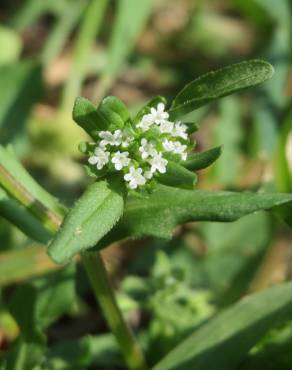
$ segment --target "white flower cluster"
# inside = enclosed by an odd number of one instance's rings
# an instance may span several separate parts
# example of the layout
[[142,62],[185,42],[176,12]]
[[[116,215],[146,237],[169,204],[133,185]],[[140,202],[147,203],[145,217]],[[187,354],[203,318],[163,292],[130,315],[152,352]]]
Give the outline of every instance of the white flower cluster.
[[187,126],[179,122],[173,122],[169,121],[169,114],[165,111],[165,107],[163,103],[159,103],[156,108],[152,107],[149,114],[145,114],[135,127],[115,130],[114,132],[106,131],[99,132],[100,139],[94,151],[88,160],[89,164],[94,165],[98,171],[106,169],[111,170],[123,171],[123,177],[130,189],[136,189],[137,187],[142,186],[155,175],[162,174],[166,172],[169,159],[179,161],[185,161],[187,157],[188,141]]

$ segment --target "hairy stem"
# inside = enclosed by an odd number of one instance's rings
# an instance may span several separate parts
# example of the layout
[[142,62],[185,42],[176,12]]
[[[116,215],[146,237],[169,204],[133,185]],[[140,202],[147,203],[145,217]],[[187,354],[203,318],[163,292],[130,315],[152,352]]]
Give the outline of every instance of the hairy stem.
[[[126,362],[130,370],[144,370],[147,368],[144,361],[143,355],[137,342],[131,330],[124,320],[116,301],[114,291],[111,285],[108,274],[104,266],[102,258],[100,254],[87,252],[82,255],[82,260],[90,281],[95,297],[99,303],[109,327],[115,335]],[[62,214],[52,210],[47,207],[16,179],[4,166],[0,165],[0,185],[9,195],[15,199],[22,205],[36,218],[40,221],[49,232],[53,235],[57,232],[62,222],[63,216]]]

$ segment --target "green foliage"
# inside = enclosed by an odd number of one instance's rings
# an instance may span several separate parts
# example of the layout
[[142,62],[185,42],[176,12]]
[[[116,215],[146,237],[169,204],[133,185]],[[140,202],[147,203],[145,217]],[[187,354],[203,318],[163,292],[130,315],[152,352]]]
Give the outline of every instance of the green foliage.
[[166,173],[159,176],[159,182],[166,185],[183,188],[193,188],[197,180],[197,175],[194,173],[185,168],[181,165],[177,163],[173,162],[169,162],[168,165],[168,169]]
[[140,0],[138,8],[135,0],[121,0],[117,2],[117,19],[116,19],[109,43],[106,66],[103,72],[98,90],[98,95],[101,96],[111,83],[123,66],[128,55],[133,48],[138,38],[146,23],[151,11],[152,6],[151,4],[152,0]]
[[123,102],[117,98],[113,96],[109,96],[102,100],[98,108],[98,112],[106,123],[108,129],[115,129],[122,128],[129,119],[129,113],[127,108]]
[[219,158],[222,152],[222,147],[220,146],[221,147],[216,147],[204,152],[203,152],[189,156],[188,160],[186,161],[185,166],[187,169],[195,171],[203,169],[210,166],[212,164]]
[[172,118],[177,118],[217,99],[249,87],[257,85],[272,77],[274,71],[272,66],[268,63],[260,60],[252,60],[232,65],[213,72],[210,72],[205,75],[198,78],[187,85],[183,89],[175,98],[171,106],[170,113]]
[[[125,368],[144,370],[143,356],[139,356],[139,347],[124,321],[115,300],[106,272],[93,259],[103,261],[96,251],[123,239],[151,237],[141,242],[133,253],[131,248],[114,248],[108,253],[109,269],[117,283],[118,301],[142,344],[149,366],[155,369],[286,370],[291,369],[291,324],[291,283],[240,299],[258,287],[258,273],[266,270],[269,246],[272,252],[282,253],[285,235],[275,217],[261,210],[276,212],[291,225],[291,194],[275,193],[275,189],[285,192],[291,191],[289,143],[291,127],[289,88],[291,17],[288,0],[280,0],[276,7],[272,0],[237,1],[208,5],[191,2],[163,2],[124,0],[113,1],[26,0],[15,10],[6,2],[1,16],[6,24],[0,30],[0,44],[5,52],[0,59],[0,126],[2,143],[13,143],[19,158],[9,149],[0,146],[0,222],[1,256],[0,286],[1,370],[65,370]],[[65,147],[75,145],[74,128],[68,114],[76,95],[92,97],[94,104],[82,97],[76,98],[72,118],[91,138],[91,142],[79,145],[83,154],[92,154],[101,130],[122,129],[125,138],[135,124],[161,102],[169,109],[171,121],[183,116],[189,135],[202,127],[196,138],[200,147],[213,149],[189,155],[186,162],[169,157],[167,172],[158,176],[149,186],[137,191],[125,191],[120,171],[117,179],[111,179],[111,172],[100,172],[98,179],[83,192],[85,183],[78,164],[67,159]],[[93,309],[82,267],[76,272],[73,264],[61,268],[48,260],[44,246],[34,245],[17,228],[32,239],[48,246],[49,255],[58,263],[66,263],[79,254],[104,314],[114,335],[102,334],[106,327]],[[276,75],[252,97],[224,99],[212,114],[204,106],[220,98],[268,80],[273,75],[273,66],[261,60],[250,60],[204,74],[210,69],[259,54],[274,64]],[[171,104],[163,96],[156,96],[139,110],[135,105],[161,90],[170,98],[174,91],[200,73],[204,75],[184,87]],[[67,204],[84,192],[69,211],[39,185],[21,163],[46,187]],[[35,135],[31,141],[24,131],[32,113]],[[2,323],[4,315],[19,326],[19,336]],[[112,262],[120,258],[122,252],[123,270],[112,268]],[[270,161],[275,157],[276,184],[272,181]],[[135,54],[128,58],[145,27],[145,32]],[[114,94],[129,104],[129,108],[115,96],[103,96],[111,87]],[[47,163],[39,161],[40,150],[48,159]],[[197,190],[197,170],[206,169],[200,176]],[[37,274],[43,274],[52,269],[49,275],[30,279]],[[209,188],[223,191],[203,191],[206,182]],[[203,222],[177,227],[193,220]],[[149,132],[149,139],[154,138],[158,130]],[[19,59],[22,46],[26,60]],[[96,168],[87,166],[93,175]],[[281,270],[278,277],[290,272]],[[47,88],[42,96],[43,81]],[[78,297],[74,294],[77,281]],[[131,118],[129,112],[139,112]],[[112,86],[120,74],[118,84]],[[222,154],[221,159],[208,169]],[[16,227],[7,227],[9,221]]]
[[152,369],[158,370],[166,370],[170,369],[174,370],[193,369],[221,369],[230,370],[235,368],[240,362],[246,353],[267,331],[270,327],[272,321],[274,325],[281,324],[291,318],[291,313],[292,305],[290,297],[292,289],[292,283],[287,283],[258,294],[252,295],[243,299],[211,320],[184,341]]
[[149,236],[161,238],[171,238],[173,229],[176,225],[191,221],[234,221],[239,218],[257,211],[264,210],[270,210],[285,203],[290,204],[292,200],[292,194],[268,193],[258,193],[244,192],[240,193],[223,191],[219,192],[211,192],[199,190],[186,190],[160,185],[153,193],[143,197],[139,195],[133,195],[127,199],[124,214],[121,221],[109,236],[110,240],[118,238],[134,236],[136,237]]
[[101,117],[97,111],[97,109],[89,100],[82,97],[77,97],[73,109],[73,118],[76,123],[86,131],[88,135],[89,135],[93,138],[97,137],[98,131],[104,129],[107,127],[106,123],[102,117]]
[[[24,132],[24,126],[32,107],[39,99],[42,92],[41,67],[33,62],[27,61],[23,61],[5,65],[0,67],[0,99],[1,103],[0,110],[1,143],[6,143],[11,142],[16,139],[20,139]],[[17,106],[17,110],[13,108]]]
[[7,355],[5,361],[8,370],[20,368],[26,370],[31,370],[35,366],[40,364],[46,345],[46,341],[44,331],[50,324],[66,312],[72,305],[75,299],[74,266],[70,265],[56,273],[22,286],[17,289],[12,297],[9,307],[10,312],[17,322],[22,332]]
[[92,247],[114,226],[121,216],[123,212],[123,195],[117,187],[117,184],[111,184],[105,181],[101,181],[91,184],[86,191],[65,217],[64,221],[56,236],[49,246],[48,251],[53,260],[59,263],[66,263],[75,255],[90,247]]

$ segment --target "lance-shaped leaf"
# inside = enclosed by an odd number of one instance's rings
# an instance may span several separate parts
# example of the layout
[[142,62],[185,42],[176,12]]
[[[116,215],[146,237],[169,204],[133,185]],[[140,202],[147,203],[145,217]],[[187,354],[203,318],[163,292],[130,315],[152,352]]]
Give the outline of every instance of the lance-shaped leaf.
[[128,198],[126,203],[123,217],[119,223],[111,233],[105,239],[100,242],[98,247],[101,248],[116,240],[129,237],[145,237],[149,236],[168,239],[172,238],[172,233],[175,226],[188,222],[195,221],[220,221],[227,222],[234,221],[248,214],[263,210],[270,210],[278,206],[285,204],[291,208],[292,202],[292,194],[274,193],[231,192],[225,191],[216,192],[197,190],[187,190],[161,185],[159,185],[155,191],[148,196],[134,195]]
[[86,249],[94,246],[116,223],[122,215],[124,202],[123,197],[117,186],[111,186],[105,181],[96,182],[89,186],[85,192],[75,204],[65,217],[61,226],[55,237],[52,241],[48,248],[48,253],[56,263],[66,263],[76,254]]
[[186,114],[204,105],[209,103],[218,98],[226,96],[243,89],[254,86],[267,80],[272,77],[274,71],[272,66],[267,62],[260,60],[251,60],[225,67],[216,71],[210,72],[198,78],[186,85],[183,89],[175,98],[173,102],[169,113],[172,119],[173,119]]
[[179,164],[178,163],[169,161],[167,165],[167,170],[165,174],[161,174],[158,179],[159,182],[165,185],[168,185],[183,188],[193,188],[197,180],[197,175],[193,172],[190,171]]
[[194,171],[203,169],[209,166],[218,159],[222,152],[222,147],[220,146],[221,147],[216,147],[211,149],[207,151],[196,154],[191,155],[185,163],[184,165],[187,169],[192,170]]
[[256,344],[261,337],[271,328],[292,318],[292,283],[287,283],[250,296],[243,299],[218,315],[200,328],[180,344],[155,366],[152,370],[222,370],[234,370],[239,364],[251,347]]

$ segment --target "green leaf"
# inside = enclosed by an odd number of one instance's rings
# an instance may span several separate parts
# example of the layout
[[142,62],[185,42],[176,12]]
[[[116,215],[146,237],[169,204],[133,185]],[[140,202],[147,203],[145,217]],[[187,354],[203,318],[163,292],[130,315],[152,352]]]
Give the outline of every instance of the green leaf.
[[198,190],[187,190],[161,185],[160,184],[154,192],[148,196],[134,195],[128,198],[125,207],[124,215],[120,222],[108,236],[99,244],[99,248],[101,248],[114,240],[130,237],[142,237],[149,236],[168,239],[172,238],[172,232],[175,226],[188,222],[195,221],[222,221],[227,222],[234,221],[246,215],[263,210],[270,210],[283,204],[287,205],[291,204],[292,198],[292,194],[272,193],[230,192],[226,191],[213,192]]
[[33,105],[35,103],[40,99],[42,92],[42,86],[41,67],[31,62],[23,62],[13,63],[0,67],[0,113],[1,143],[10,143],[15,138],[19,139],[24,133],[24,124]]
[[213,72],[210,72],[198,78],[186,85],[183,89],[175,98],[169,112],[172,119],[173,119],[186,114],[204,105],[209,103],[218,98],[226,96],[243,89],[254,86],[267,80],[272,77],[274,71],[272,66],[267,62],[259,60],[251,60],[228,66]]
[[101,115],[97,111],[97,109],[92,102],[85,98],[81,97],[77,97],[74,104],[73,111],[73,120],[81,127],[93,138],[97,138],[99,130],[107,129],[107,123]]
[[111,368],[119,368],[123,362],[120,356],[119,349],[113,335],[111,334],[101,334],[103,335],[93,336],[87,335],[78,340],[74,339],[64,340],[52,346],[48,351],[47,360],[50,370],[81,369],[85,369],[94,365],[98,368],[102,369],[110,367]]
[[263,292],[246,297],[228,309],[222,312],[212,319],[206,324],[202,326],[173,350],[152,369],[154,370],[216,370],[220,369],[229,370],[234,370],[239,364],[245,355],[254,344],[271,328],[292,318],[292,283],[288,283],[280,286],[274,287]]
[[54,238],[48,248],[48,253],[56,263],[66,263],[76,254],[95,245],[116,223],[122,215],[124,202],[122,194],[115,187],[111,186],[105,181],[100,181],[90,185],[66,216],[59,230]]
[[48,231],[43,227],[42,223],[35,218],[27,209],[12,199],[8,195],[4,190],[0,188],[0,215],[6,219],[13,224],[28,236],[34,240],[38,241],[45,244],[49,241],[50,235]]
[[19,368],[26,370],[31,370],[37,365],[41,364],[43,360],[45,347],[45,341],[44,330],[53,322],[66,312],[73,305],[75,298],[75,265],[71,265],[45,277],[20,286],[13,294],[9,307],[10,312],[17,322],[20,329],[20,334],[16,341],[7,354],[7,369],[12,370]]
[[[6,148],[0,145],[0,172],[4,171],[8,173],[29,192],[29,196],[31,199],[31,204],[35,203],[40,202],[46,207],[48,212],[52,211],[63,216],[65,212],[65,208],[60,204],[56,198],[55,198],[40,186],[26,170],[18,160],[11,148]],[[0,186],[5,188],[4,183],[3,185],[0,180]]]
[[28,340],[32,338],[35,334],[34,330],[40,333],[59,317],[65,313],[71,306],[75,299],[75,283],[74,279],[75,269],[75,264],[70,264],[64,268],[54,272],[45,277],[36,279],[32,282],[20,286],[15,292],[11,300],[9,307],[10,311],[20,327],[22,336]]
[[189,156],[187,161],[184,164],[185,167],[190,170],[194,170],[194,171],[203,169],[209,166],[217,160],[220,156],[222,152],[222,146],[220,146],[210,149],[210,150]]
[[46,249],[44,245],[39,245],[34,244],[30,245],[26,245],[25,248],[19,248],[12,250],[5,251],[0,253],[0,263],[1,267],[0,272],[0,286],[10,286],[17,283],[25,281],[32,277],[37,276],[43,275],[59,267],[52,262],[49,258],[46,253]]
[[129,120],[129,113],[127,108],[123,102],[117,98],[113,96],[110,96],[103,99],[98,108],[98,112],[106,123],[108,128],[113,129],[121,128],[123,127],[125,122]]
[[158,181],[163,184],[166,185],[184,188],[188,188],[192,189],[194,186],[197,180],[197,175],[194,173],[185,168],[181,165],[177,163],[169,161],[168,165],[167,166],[167,171],[166,173],[159,176]]

